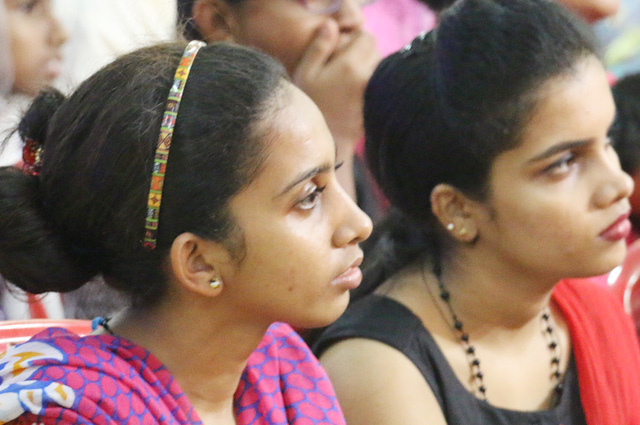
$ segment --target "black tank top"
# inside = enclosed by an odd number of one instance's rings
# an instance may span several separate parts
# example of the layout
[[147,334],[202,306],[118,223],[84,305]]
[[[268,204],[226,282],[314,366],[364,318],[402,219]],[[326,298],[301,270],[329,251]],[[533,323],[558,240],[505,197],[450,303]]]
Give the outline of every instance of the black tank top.
[[354,304],[333,324],[322,333],[313,346],[313,350],[318,357],[330,346],[337,341],[350,338],[366,338],[384,343],[398,350],[411,360],[421,372],[434,394],[441,407],[448,425],[587,425],[580,399],[577,370],[572,356],[563,379],[563,392],[557,405],[549,410],[539,411],[517,411],[499,408],[477,398],[465,388],[455,375],[449,364],[431,335],[419,319],[405,306],[389,298],[376,295],[370,295]]

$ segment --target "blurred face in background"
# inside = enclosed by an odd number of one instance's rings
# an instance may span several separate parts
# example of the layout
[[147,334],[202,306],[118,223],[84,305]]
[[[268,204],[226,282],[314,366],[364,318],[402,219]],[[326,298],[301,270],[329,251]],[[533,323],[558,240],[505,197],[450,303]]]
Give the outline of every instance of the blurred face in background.
[[620,5],[620,0],[556,0],[575,12],[586,20],[591,23],[595,22],[613,15],[617,12]]
[[225,36],[240,44],[257,47],[280,61],[292,75],[312,42],[317,35],[321,27],[329,22],[338,29],[339,39],[336,48],[336,53],[349,47],[362,30],[363,18],[361,7],[365,0],[246,0],[238,2],[231,2],[223,0],[197,0],[195,8],[195,18],[200,30],[207,41],[217,41],[221,39],[220,33],[212,30],[213,23],[223,18],[226,24],[216,26],[224,28]]
[[60,48],[67,38],[66,34],[52,13],[50,0],[4,0],[7,13],[7,23],[14,68],[14,75],[13,92],[22,93],[33,96],[42,88],[50,84],[61,72],[61,55]]

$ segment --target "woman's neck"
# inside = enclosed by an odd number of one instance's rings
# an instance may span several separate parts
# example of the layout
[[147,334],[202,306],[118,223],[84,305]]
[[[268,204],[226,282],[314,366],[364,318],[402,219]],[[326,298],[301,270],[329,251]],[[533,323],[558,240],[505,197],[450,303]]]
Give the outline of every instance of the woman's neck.
[[[419,266],[404,270],[377,291],[402,303],[419,318],[437,343],[459,380],[470,391],[482,399],[482,392],[477,392],[483,384],[488,391],[486,395],[493,405],[518,410],[538,410],[552,406],[555,381],[549,381],[550,374],[557,369],[563,374],[569,359],[571,341],[561,313],[549,300],[554,286],[550,280],[495,272],[488,266],[465,267],[450,263],[443,264],[441,278],[445,290],[449,293],[448,302],[443,300],[438,278],[430,266]],[[472,346],[485,380],[476,381],[470,374],[474,369],[465,350]],[[560,349],[551,349],[544,333],[545,323],[553,327],[553,339]],[[517,384],[521,379],[531,383],[525,388]],[[558,357],[560,362],[556,367],[553,357]],[[455,320],[460,321],[460,328],[456,328]],[[549,320],[542,315],[548,312]]]
[[482,323],[494,328],[516,329],[538,318],[542,310],[547,306],[554,287],[559,279],[544,274],[531,273],[488,261],[467,256],[443,263],[440,277],[430,272],[431,283],[438,284],[438,279],[452,295],[451,306],[471,323]]
[[249,356],[261,341],[268,327],[248,324],[222,314],[213,314],[217,307],[192,305],[188,308],[177,309],[167,302],[151,309],[131,309],[123,311],[109,322],[110,329],[117,335],[128,339],[145,348],[155,355],[174,377],[204,422],[209,423],[204,417],[219,418],[218,423],[229,423],[233,416],[233,398]]
[[433,271],[434,267],[427,261],[401,271],[375,291],[400,301],[423,318],[423,312],[432,310],[435,304],[440,312],[439,316],[446,317],[450,315],[447,306],[440,297],[439,280],[450,294],[450,305],[470,333],[483,333],[488,330],[494,334],[504,330],[505,334],[532,329],[537,329],[542,310],[548,305],[555,283],[554,279],[512,272],[505,269],[495,268],[485,262],[478,264],[469,261],[443,262],[439,276]]

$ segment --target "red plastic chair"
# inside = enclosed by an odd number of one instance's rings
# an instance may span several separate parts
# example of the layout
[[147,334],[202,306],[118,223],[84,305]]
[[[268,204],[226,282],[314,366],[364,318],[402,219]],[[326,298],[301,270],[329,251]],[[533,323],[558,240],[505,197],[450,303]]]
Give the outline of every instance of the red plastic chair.
[[0,351],[4,351],[9,347],[28,340],[30,337],[50,327],[60,327],[66,329],[79,335],[86,335],[91,333],[91,320],[59,319],[31,319],[29,320],[16,320],[0,321]]
[[619,267],[612,272],[611,279],[612,289],[622,302],[626,311],[631,315],[636,326],[636,331],[640,337],[640,283],[638,282],[640,279],[640,240],[636,240],[628,246],[627,253],[623,262]]

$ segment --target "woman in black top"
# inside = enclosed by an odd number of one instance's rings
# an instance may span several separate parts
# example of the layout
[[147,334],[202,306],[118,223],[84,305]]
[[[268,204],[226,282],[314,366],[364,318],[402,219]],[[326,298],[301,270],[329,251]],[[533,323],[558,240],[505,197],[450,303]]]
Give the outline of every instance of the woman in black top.
[[[606,291],[582,283],[559,280],[603,274],[621,262],[625,254],[625,237],[630,230],[628,197],[634,184],[623,171],[607,136],[616,114],[608,82],[589,27],[557,4],[547,0],[461,0],[442,14],[440,26],[382,62],[371,79],[365,94],[366,155],[373,173],[395,211],[377,230],[365,267],[365,281],[351,309],[319,339],[315,349],[333,381],[349,425],[444,424],[575,424],[616,423],[617,418],[600,421],[592,400],[611,392],[638,403],[636,386],[623,383],[623,374],[638,375],[640,352],[627,318],[617,306],[612,307]],[[600,369],[622,368],[620,374],[595,386],[587,342],[605,323],[621,336],[605,348],[612,361]],[[635,409],[615,408],[623,423],[632,423]],[[633,353],[626,364],[616,364],[616,352]],[[598,304],[585,323],[572,319]]]

